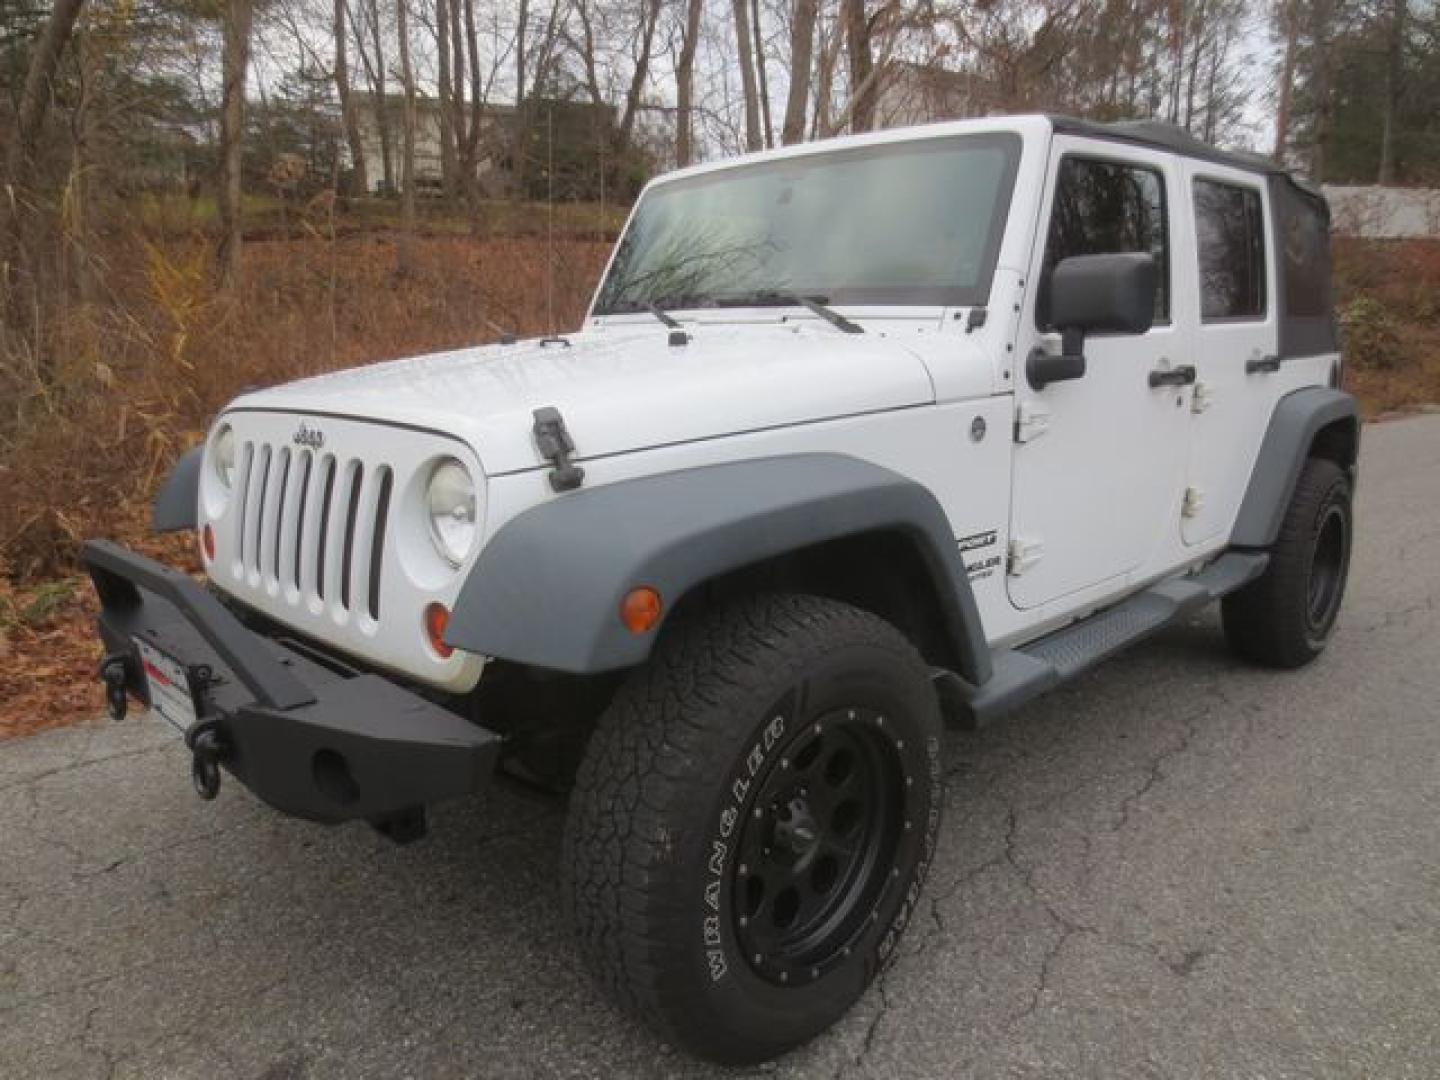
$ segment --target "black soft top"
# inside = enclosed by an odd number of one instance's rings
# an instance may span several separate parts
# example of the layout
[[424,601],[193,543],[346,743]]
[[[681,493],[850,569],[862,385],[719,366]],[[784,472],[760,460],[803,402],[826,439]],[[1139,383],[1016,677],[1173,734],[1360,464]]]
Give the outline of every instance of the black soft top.
[[1269,176],[1284,178],[1312,197],[1323,198],[1319,190],[1270,158],[1252,152],[1223,150],[1200,139],[1178,125],[1156,120],[1132,120],[1109,122],[1091,121],[1063,115],[1048,115],[1054,131],[1106,140],[1130,143],[1167,151]]

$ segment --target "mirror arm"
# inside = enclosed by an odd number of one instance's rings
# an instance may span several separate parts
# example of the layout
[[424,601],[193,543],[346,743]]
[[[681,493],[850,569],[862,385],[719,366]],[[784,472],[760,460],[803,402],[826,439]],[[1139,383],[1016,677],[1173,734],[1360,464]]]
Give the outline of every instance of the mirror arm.
[[1026,361],[1026,375],[1029,385],[1035,390],[1041,390],[1050,383],[1081,378],[1086,372],[1086,362],[1083,349],[1085,336],[1084,329],[1077,327],[1066,327],[1061,332],[1061,355],[1052,355],[1040,346],[1032,349]]

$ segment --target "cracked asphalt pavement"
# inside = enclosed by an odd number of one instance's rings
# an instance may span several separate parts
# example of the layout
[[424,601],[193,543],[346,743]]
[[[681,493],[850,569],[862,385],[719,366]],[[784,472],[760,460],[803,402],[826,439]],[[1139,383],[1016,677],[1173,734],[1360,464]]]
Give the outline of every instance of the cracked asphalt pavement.
[[[1440,1069],[1440,416],[1368,427],[1364,437],[1357,548],[1341,627],[1328,653],[1310,669],[1285,675],[1245,668],[1226,655],[1213,611],[1172,629],[987,731],[953,736],[947,752],[947,819],[922,910],[903,942],[900,960],[832,1032],[757,1073],[780,1076],[1427,1077]],[[397,848],[363,826],[328,829],[279,818],[231,782],[213,805],[194,798],[183,751],[161,722],[143,717],[120,724],[96,723],[0,745],[0,1075],[80,1077],[701,1076],[713,1073],[614,1014],[578,967],[561,918],[555,869],[564,808],[545,797],[507,789],[438,809],[427,841]]]

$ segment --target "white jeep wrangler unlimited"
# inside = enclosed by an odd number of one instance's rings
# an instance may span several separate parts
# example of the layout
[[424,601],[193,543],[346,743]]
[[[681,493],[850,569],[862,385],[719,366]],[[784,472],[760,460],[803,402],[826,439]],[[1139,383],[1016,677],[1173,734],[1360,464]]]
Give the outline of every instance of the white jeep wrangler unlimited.
[[1337,619],[1350,556],[1358,423],[1354,401],[1341,391],[1323,199],[1265,160],[1220,152],[1169,127],[1032,116],[953,123],[794,147],[663,176],[640,196],[580,332],[381,364],[240,396],[177,467],[156,502],[157,528],[198,530],[210,587],[102,540],[84,553],[102,603],[103,676],[117,716],[131,694],[183,729],[198,790],[213,797],[223,768],[277,809],[321,822],[364,818],[400,841],[423,834],[425,805],[482,788],[501,766],[572,791],[562,870],[583,953],[616,1000],[691,1051],[728,1063],[766,1059],[836,1021],[878,973],[913,913],[940,827],[942,717],[983,724],[1210,601],[1222,599],[1225,635],[1243,658],[1279,667],[1301,666],[1323,650]]

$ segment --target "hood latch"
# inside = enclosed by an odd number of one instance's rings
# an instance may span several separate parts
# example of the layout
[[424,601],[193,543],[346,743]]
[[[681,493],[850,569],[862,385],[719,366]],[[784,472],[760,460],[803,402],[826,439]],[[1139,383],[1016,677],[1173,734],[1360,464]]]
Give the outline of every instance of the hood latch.
[[547,406],[533,411],[534,423],[532,430],[537,447],[541,455],[552,463],[554,467],[548,477],[552,489],[558,493],[573,490],[582,485],[585,471],[572,463],[571,458],[575,450],[575,445],[566,427],[563,417],[557,408]]

